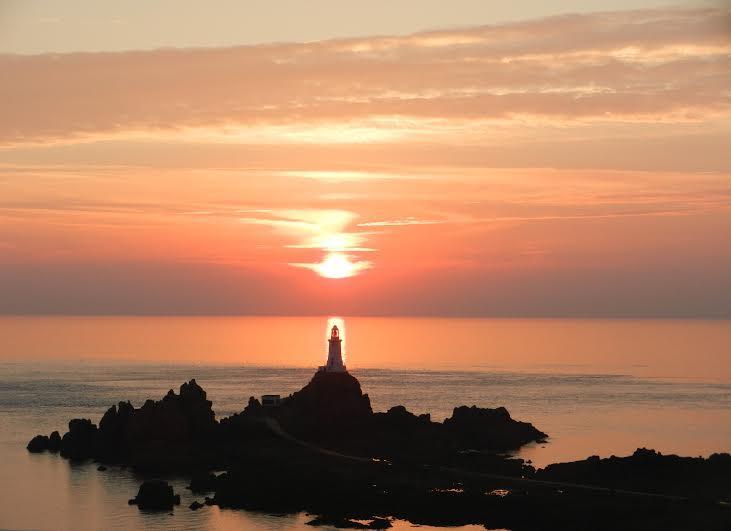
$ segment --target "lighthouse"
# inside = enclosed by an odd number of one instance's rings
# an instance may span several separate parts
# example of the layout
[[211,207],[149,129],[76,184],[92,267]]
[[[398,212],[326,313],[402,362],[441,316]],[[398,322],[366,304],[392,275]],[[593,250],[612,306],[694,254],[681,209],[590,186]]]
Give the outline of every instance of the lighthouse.
[[325,372],[347,372],[345,365],[343,364],[341,347],[342,345],[342,341],[338,327],[334,325],[331,330],[331,334],[328,342],[329,346],[328,351],[328,357],[326,365],[320,367],[320,371]]

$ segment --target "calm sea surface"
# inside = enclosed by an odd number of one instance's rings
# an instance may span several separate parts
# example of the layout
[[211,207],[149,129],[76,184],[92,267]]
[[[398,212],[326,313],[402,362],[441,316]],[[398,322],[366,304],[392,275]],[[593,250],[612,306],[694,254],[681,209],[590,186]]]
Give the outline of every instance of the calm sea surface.
[[[516,419],[529,421],[550,435],[549,443],[525,448],[518,454],[538,465],[593,455],[626,455],[641,446],[687,455],[707,455],[715,451],[731,451],[731,321],[508,320],[347,318],[337,321],[345,331],[346,364],[370,396],[376,411],[401,403],[415,413],[430,412],[436,421],[448,417],[455,405],[505,406]],[[96,423],[109,405],[125,398],[139,406],[147,398],[161,398],[166,391],[193,377],[208,391],[218,418],[242,410],[250,395],[293,392],[305,384],[325,356],[325,334],[333,319],[324,318],[0,318],[0,445],[4,463],[0,470],[0,529],[123,529],[141,527],[153,529],[302,529],[308,518],[305,514],[287,517],[207,508],[194,512],[186,507],[193,500],[182,479],[171,478],[183,501],[173,514],[144,514],[125,502],[134,495],[142,479],[116,467],[100,473],[93,464],[73,465],[53,455],[28,455],[24,446],[34,434],[64,429],[69,418],[88,417]]]

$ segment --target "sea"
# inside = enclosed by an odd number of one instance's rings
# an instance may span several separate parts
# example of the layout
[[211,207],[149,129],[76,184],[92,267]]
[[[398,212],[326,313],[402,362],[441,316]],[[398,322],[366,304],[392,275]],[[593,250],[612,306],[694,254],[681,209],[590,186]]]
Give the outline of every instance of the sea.
[[[147,513],[127,504],[144,478],[117,466],[99,472],[95,463],[74,464],[50,454],[29,454],[24,447],[33,435],[66,430],[68,419],[83,417],[97,423],[110,404],[129,399],[138,407],[148,398],[158,399],[192,377],[207,391],[218,419],[242,410],[251,395],[288,394],[304,386],[326,357],[326,339],[332,324],[338,324],[344,338],[345,364],[369,395],[375,411],[401,404],[414,413],[428,413],[438,422],[449,416],[456,405],[505,406],[513,418],[530,422],[550,436],[546,443],[529,445],[514,454],[540,467],[553,462],[581,459],[590,456],[629,455],[639,446],[682,455],[707,456],[714,452],[731,452],[731,320],[631,320],[382,318],[325,316],[321,317],[0,317],[0,529],[84,530],[111,529],[243,529],[250,530],[307,529],[308,514],[280,515],[208,507],[192,512],[187,506],[200,497],[185,490],[185,478],[168,477],[183,502],[170,513]],[[395,521],[395,529],[411,529],[409,522]]]

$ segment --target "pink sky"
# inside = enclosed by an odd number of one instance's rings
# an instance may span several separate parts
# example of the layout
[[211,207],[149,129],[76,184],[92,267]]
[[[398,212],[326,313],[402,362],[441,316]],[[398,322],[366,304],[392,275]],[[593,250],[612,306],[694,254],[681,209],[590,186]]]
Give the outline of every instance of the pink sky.
[[6,313],[209,313],[566,316],[731,316],[731,141],[731,11],[709,7],[585,13],[408,34],[241,46],[0,56],[0,311]]

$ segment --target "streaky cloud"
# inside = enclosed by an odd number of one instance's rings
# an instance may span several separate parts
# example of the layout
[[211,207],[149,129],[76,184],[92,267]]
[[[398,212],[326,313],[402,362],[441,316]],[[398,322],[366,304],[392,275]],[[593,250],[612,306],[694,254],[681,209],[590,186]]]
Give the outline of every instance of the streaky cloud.
[[579,122],[675,122],[723,119],[731,114],[728,74],[731,64],[730,8],[684,9],[680,8],[571,15],[508,24],[422,33],[404,37],[384,37],[213,49],[171,49],[139,52],[52,54],[32,56],[1,55],[0,68],[4,74],[0,90],[0,143],[7,146],[43,142],[86,142],[101,138],[187,138],[192,141],[341,143],[346,142],[390,142],[404,138],[427,139],[435,133],[448,136],[452,127],[473,124],[489,131],[496,120],[510,124],[539,120],[564,126]]

